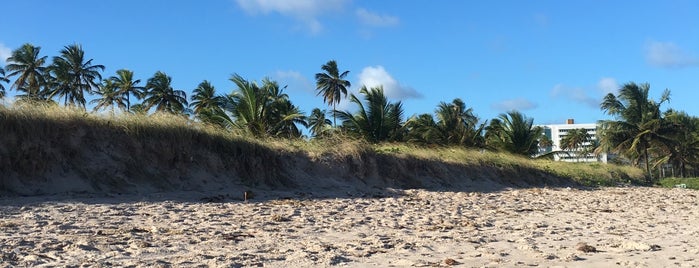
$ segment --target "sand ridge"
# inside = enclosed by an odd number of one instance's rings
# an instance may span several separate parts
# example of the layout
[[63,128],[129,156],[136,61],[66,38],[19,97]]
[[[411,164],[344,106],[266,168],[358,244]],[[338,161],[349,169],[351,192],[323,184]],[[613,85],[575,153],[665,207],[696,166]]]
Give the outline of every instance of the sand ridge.
[[697,192],[692,190],[628,187],[591,190],[563,188],[508,189],[489,192],[445,192],[422,190],[386,190],[362,193],[340,192],[322,197],[296,192],[255,192],[256,198],[245,202],[236,196],[195,193],[153,194],[149,196],[56,196],[0,198],[0,254],[2,267],[20,266],[161,267],[320,267],[327,266],[368,267],[697,267],[699,262],[699,213]]

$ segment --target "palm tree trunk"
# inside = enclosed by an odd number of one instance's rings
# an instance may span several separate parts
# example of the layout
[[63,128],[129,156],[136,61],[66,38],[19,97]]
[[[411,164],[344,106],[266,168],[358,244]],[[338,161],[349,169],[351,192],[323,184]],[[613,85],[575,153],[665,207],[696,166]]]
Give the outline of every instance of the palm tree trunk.
[[336,103],[333,102],[333,123],[335,129],[337,127],[336,122]]
[[652,181],[652,175],[650,170],[649,161],[648,149],[647,146],[644,149],[644,153],[645,163],[646,171],[649,177],[649,180]]

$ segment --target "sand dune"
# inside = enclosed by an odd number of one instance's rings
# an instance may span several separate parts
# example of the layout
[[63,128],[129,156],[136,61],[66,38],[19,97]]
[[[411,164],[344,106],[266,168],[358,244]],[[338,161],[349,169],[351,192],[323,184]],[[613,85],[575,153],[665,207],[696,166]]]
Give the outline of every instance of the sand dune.
[[61,195],[57,196],[4,198],[0,200],[0,249],[3,267],[18,266],[64,266],[209,267],[306,267],[329,266],[365,267],[612,267],[696,267],[699,262],[699,213],[697,192],[684,189],[632,188],[605,188],[597,190],[583,190],[564,188],[509,189],[491,192],[440,192],[421,190],[401,190],[366,193],[338,193],[334,196],[313,197],[303,193],[281,192],[258,192],[255,199],[244,202],[233,196],[219,195],[207,196],[200,193],[171,193],[159,195],[98,197]]

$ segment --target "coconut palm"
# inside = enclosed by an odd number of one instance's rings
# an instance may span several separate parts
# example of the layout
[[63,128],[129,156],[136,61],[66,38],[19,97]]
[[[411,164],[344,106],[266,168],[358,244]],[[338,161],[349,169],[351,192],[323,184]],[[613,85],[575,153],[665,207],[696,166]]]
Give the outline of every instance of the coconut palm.
[[330,127],[332,123],[329,119],[326,118],[327,111],[321,110],[318,108],[314,108],[311,112],[310,116],[308,118],[308,126],[309,124],[311,134],[315,137],[321,137],[327,133],[328,133]]
[[203,122],[212,123],[218,122],[218,116],[223,114],[223,107],[225,104],[226,98],[222,96],[216,95],[214,86],[208,81],[204,80],[195,88],[191,97],[191,101],[190,106],[195,117]]
[[324,102],[333,107],[333,123],[336,127],[336,105],[341,101],[342,95],[347,96],[347,89],[352,85],[349,81],[344,79],[350,71],[339,72],[336,61],[331,60],[320,67],[324,72],[315,74],[316,84],[316,88],[318,92],[317,96],[323,94]]
[[401,102],[391,103],[387,99],[381,86],[369,89],[364,86],[358,92],[364,96],[366,104],[359,100],[354,94],[350,94],[350,102],[356,104],[359,110],[355,115],[347,111],[336,111],[337,116],[343,121],[342,128],[351,133],[359,136],[371,142],[377,142],[395,140],[399,140],[401,135],[403,110]]
[[572,129],[568,130],[567,134],[561,139],[561,149],[570,151],[574,151],[577,157],[578,161],[582,156],[586,155],[585,151],[583,147],[585,144],[590,142],[592,137],[587,131],[586,129],[582,128],[578,128],[576,129]]
[[111,113],[114,114],[114,107],[117,106],[122,109],[126,111],[125,97],[119,90],[116,84],[111,79],[107,79],[100,84],[96,93],[99,94],[100,97],[91,101],[90,100],[90,104],[96,104],[93,111],[96,111],[107,108],[111,108]]
[[661,147],[663,153],[654,161],[654,166],[658,166],[664,164],[670,164],[678,173],[679,177],[685,177],[689,175],[689,171],[699,167],[699,118],[690,116],[684,112],[668,111],[664,117],[665,126],[661,129],[659,139],[664,146]]
[[6,75],[5,71],[3,67],[0,67],[0,99],[4,98],[6,92],[5,85],[4,87],[3,83],[9,83],[9,79],[6,76]]
[[500,114],[498,118],[492,120],[490,124],[486,129],[486,145],[492,148],[509,152],[515,154],[530,156],[535,154],[538,149],[538,140],[541,136],[543,131],[541,127],[533,126],[533,118],[529,118],[517,111],[511,111],[511,112]]
[[661,140],[660,133],[661,127],[664,125],[660,107],[664,102],[669,100],[670,90],[665,90],[659,101],[649,99],[650,85],[646,83],[639,85],[632,82],[623,85],[617,95],[610,93],[606,95],[600,108],[610,115],[614,116],[616,120],[599,120],[600,146],[599,150],[616,152],[632,160],[637,165],[644,163],[648,178],[652,178],[650,167],[651,149]]
[[295,137],[300,137],[301,133],[297,127],[297,123],[306,126],[305,117],[298,107],[294,106],[286,95],[276,82],[268,79],[263,79],[262,86],[258,86],[255,82],[248,81],[238,74],[234,74],[230,79],[239,88],[228,96],[226,110],[234,117],[225,119],[229,125],[243,130],[253,135],[258,136]]
[[159,70],[152,77],[147,80],[145,96],[143,103],[145,110],[149,110],[155,106],[156,112],[168,112],[174,114],[185,114],[185,109],[188,104],[185,91],[177,90],[171,86],[172,78]]
[[414,115],[407,120],[404,127],[406,130],[405,141],[414,143],[427,144],[439,144],[440,139],[440,135],[437,130],[437,124],[434,119],[434,117],[430,114],[425,113],[425,114]]
[[449,103],[441,102],[436,111],[437,122],[436,124],[438,133],[442,143],[449,145],[463,145],[476,147],[483,145],[482,132],[484,125],[477,126],[479,119],[473,113],[473,108],[466,108],[465,102],[458,98]]
[[59,56],[53,58],[53,64],[49,66],[49,70],[52,75],[52,80],[49,98],[56,96],[64,98],[64,104],[76,105],[85,108],[85,92],[91,94],[98,86],[98,81],[102,79],[100,72],[104,70],[105,66],[92,63],[93,59],[86,60],[84,51],[79,43],[63,47]]
[[116,71],[116,75],[109,78],[117,89],[117,91],[125,97],[126,107],[125,107],[127,111],[131,109],[131,104],[130,99],[131,95],[135,96],[137,99],[141,99],[144,93],[145,87],[139,86],[137,85],[142,81],[139,79],[134,80],[133,75],[135,74],[131,71],[126,69],[121,69]]
[[11,88],[21,92],[26,93],[17,96],[20,98],[25,98],[37,100],[41,98],[41,89],[46,85],[45,76],[45,70],[46,56],[39,56],[41,48],[28,43],[13,51],[11,56],[7,60],[8,63],[5,69],[8,73],[6,78],[13,77],[17,77],[11,87]]

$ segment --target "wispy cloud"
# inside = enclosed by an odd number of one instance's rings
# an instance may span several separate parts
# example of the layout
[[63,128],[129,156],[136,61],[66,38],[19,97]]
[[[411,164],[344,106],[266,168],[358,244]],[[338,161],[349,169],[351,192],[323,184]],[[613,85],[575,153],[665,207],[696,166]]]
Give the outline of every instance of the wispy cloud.
[[379,65],[380,66],[373,66],[365,67],[358,76],[359,82],[357,83],[356,88],[360,88],[361,86],[365,86],[368,88],[383,86],[384,92],[388,98],[401,100],[413,98],[422,98],[423,95],[410,86],[407,86],[400,83],[387,72],[384,67]]
[[597,85],[597,88],[601,91],[603,95],[605,95],[609,93],[613,93],[614,94],[618,92],[619,86],[618,82],[613,78],[601,78]]
[[646,59],[648,63],[656,67],[669,68],[679,68],[695,66],[699,66],[699,57],[691,53],[684,50],[674,43],[672,42],[665,42],[651,41],[646,46]]
[[12,51],[9,47],[6,46],[2,43],[0,43],[0,63],[4,64],[2,65],[6,64],[7,60],[11,55]]
[[277,71],[272,75],[273,79],[277,80],[281,82],[281,84],[288,85],[290,90],[301,91],[311,93],[315,93],[315,89],[312,82],[301,74],[300,72],[291,70],[285,71]]
[[363,8],[358,8],[355,13],[357,17],[361,23],[369,26],[380,27],[385,27],[398,25],[400,21],[398,17],[384,14],[378,14],[370,11]]
[[237,4],[246,12],[251,15],[266,15],[272,13],[277,13],[295,19],[304,25],[311,33],[315,34],[321,32],[323,28],[322,24],[318,18],[321,14],[342,10],[347,0],[284,0],[236,0]]
[[604,77],[600,79],[595,87],[573,87],[562,84],[558,84],[553,87],[551,91],[551,96],[555,98],[562,98],[586,105],[587,107],[598,109],[603,97],[609,93],[616,93],[618,89],[618,82],[613,78]]
[[539,106],[537,104],[529,100],[522,98],[512,99],[504,100],[500,102],[492,104],[491,107],[492,108],[499,111],[506,112],[515,110],[518,111],[530,110]]

